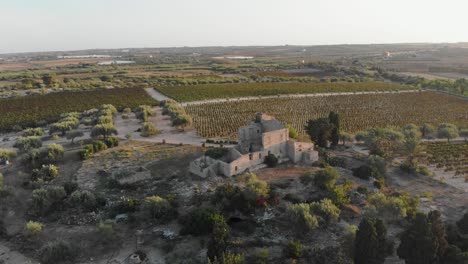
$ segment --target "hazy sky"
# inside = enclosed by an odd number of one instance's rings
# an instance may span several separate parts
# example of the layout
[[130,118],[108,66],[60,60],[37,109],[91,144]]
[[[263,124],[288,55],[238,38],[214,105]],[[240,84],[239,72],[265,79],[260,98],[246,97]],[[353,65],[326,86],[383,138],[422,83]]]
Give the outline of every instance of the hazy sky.
[[294,44],[298,45],[412,42],[457,42],[468,41],[467,0],[287,0],[76,0],[0,0],[0,53],[26,51],[69,50],[97,48],[154,47],[181,46],[275,45]]

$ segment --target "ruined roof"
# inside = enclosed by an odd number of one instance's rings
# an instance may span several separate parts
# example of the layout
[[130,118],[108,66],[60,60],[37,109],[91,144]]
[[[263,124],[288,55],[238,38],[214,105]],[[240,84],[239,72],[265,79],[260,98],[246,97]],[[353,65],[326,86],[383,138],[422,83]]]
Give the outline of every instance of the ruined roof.
[[274,119],[272,120],[262,120],[261,124],[262,128],[263,133],[283,129],[285,128],[284,124],[279,121],[279,120]]
[[259,123],[261,125],[262,131],[263,133],[283,129],[286,127],[278,120],[277,120],[272,116],[268,115],[264,113],[257,113],[255,119],[255,123]]

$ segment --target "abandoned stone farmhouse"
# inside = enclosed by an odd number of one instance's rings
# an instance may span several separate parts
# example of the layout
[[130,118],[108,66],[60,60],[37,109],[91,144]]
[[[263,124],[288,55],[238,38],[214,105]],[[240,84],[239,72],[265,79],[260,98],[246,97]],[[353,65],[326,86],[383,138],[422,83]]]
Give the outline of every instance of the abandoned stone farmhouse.
[[225,155],[217,160],[206,155],[197,159],[190,163],[190,172],[196,175],[203,177],[219,175],[229,176],[228,177],[250,171],[260,168],[265,167],[264,160],[267,155],[272,154],[278,158],[279,163],[288,162],[310,164],[318,160],[318,152],[314,150],[314,143],[298,142],[289,138],[289,131],[281,122],[272,117],[262,113],[258,113],[253,121],[247,126],[239,128],[238,133],[238,145],[227,150]]

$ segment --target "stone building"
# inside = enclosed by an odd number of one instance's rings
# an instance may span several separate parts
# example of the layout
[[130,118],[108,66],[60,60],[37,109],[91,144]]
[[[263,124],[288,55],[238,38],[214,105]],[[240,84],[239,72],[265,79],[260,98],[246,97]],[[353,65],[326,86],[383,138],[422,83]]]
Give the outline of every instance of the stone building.
[[231,176],[265,167],[264,160],[267,155],[272,154],[278,158],[279,163],[290,161],[294,163],[310,164],[318,160],[318,152],[314,150],[314,143],[300,142],[289,139],[289,131],[281,122],[272,117],[262,113],[258,113],[253,121],[247,126],[239,128],[238,135],[238,146],[228,149],[222,158],[216,159],[210,157],[206,155],[197,159],[190,163],[190,172],[196,175],[203,177],[219,175]]

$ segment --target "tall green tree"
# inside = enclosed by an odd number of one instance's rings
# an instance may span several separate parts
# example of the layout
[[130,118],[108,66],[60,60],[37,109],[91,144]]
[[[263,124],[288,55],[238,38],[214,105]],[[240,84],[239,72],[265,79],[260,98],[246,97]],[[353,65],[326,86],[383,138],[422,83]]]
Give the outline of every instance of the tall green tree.
[[438,253],[438,244],[437,239],[433,232],[430,220],[424,213],[417,213],[409,227],[402,233],[401,242],[397,250],[397,253],[400,258],[405,260],[405,264],[433,264],[437,263]]
[[332,147],[333,146],[337,146],[339,142],[340,136],[340,119],[338,114],[332,111],[332,112],[329,113],[328,119],[330,124],[332,125],[330,137]]
[[354,258],[355,264],[380,264],[384,263],[386,257],[390,255],[392,251],[393,247],[391,243],[387,239],[387,231],[385,226],[383,222],[379,219],[374,219],[364,218],[361,222],[358,228],[356,235],[354,253]]
[[310,136],[311,140],[321,147],[327,147],[328,140],[330,139],[332,133],[333,127],[329,122],[328,118],[321,118],[313,120],[309,120],[305,128],[306,132]]
[[229,234],[229,227],[226,222],[222,215],[217,215],[213,217],[213,228],[210,240],[208,246],[208,250],[207,255],[209,260],[213,261],[217,259],[223,259],[223,256],[226,251]]

